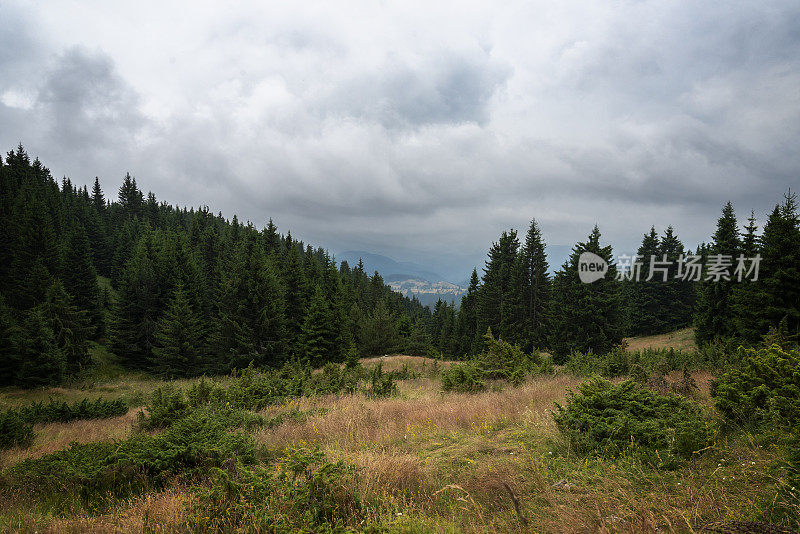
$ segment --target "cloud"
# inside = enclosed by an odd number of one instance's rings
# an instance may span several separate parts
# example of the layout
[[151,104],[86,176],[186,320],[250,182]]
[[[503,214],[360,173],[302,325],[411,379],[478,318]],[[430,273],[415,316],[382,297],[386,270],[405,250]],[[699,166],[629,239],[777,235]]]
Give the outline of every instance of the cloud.
[[221,8],[200,2],[193,11],[169,2],[113,7],[100,2],[79,12],[60,2],[48,3],[47,9],[16,2],[4,3],[0,45],[0,143],[7,149],[21,141],[55,172],[88,184],[97,174],[108,191],[114,191],[127,170],[136,175],[138,183],[171,203],[200,205],[262,225],[272,216],[282,230],[335,250],[364,249],[430,265],[432,270],[467,274],[505,227],[524,228],[535,215],[550,243],[568,245],[585,238],[595,222],[615,248],[632,250],[652,223],[661,229],[671,223],[690,246],[709,237],[722,204],[732,199],[743,216],[752,208],[763,216],[800,174],[800,92],[800,6],[791,1],[719,5],[649,0],[638,2],[522,2],[398,3],[310,4],[302,11],[283,3]]

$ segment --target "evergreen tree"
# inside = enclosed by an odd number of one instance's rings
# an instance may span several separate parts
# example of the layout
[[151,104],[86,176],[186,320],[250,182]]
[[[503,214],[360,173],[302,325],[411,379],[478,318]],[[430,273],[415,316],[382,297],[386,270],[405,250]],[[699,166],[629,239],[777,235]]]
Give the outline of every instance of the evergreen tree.
[[546,343],[546,320],[550,295],[550,276],[548,272],[549,266],[546,258],[545,245],[538,223],[533,218],[525,239],[525,243],[520,252],[519,257],[522,268],[521,286],[519,290],[522,309],[522,315],[521,333],[518,337],[523,350],[530,352],[534,347],[543,347]]
[[202,325],[200,318],[193,307],[187,294],[184,290],[183,285],[179,284],[175,290],[168,308],[159,321],[155,333],[155,344],[153,348],[152,369],[160,375],[173,378],[197,375],[204,366],[202,350],[203,346]]
[[97,275],[92,260],[89,241],[83,228],[75,224],[68,235],[62,251],[62,272],[60,277],[72,298],[72,302],[79,309],[85,311],[90,326],[92,330],[91,337],[96,337],[102,333],[103,327],[100,311],[100,292],[97,280]]
[[[695,337],[698,345],[702,346],[717,339],[732,337],[734,333],[733,316],[731,305],[731,297],[735,282],[729,278],[733,271],[732,266],[727,281],[723,275],[718,278],[709,274],[708,268],[699,287],[694,317]],[[728,202],[723,208],[712,243],[709,248],[704,263],[706,267],[714,263],[722,264],[726,260],[731,263],[737,258],[741,251],[741,243],[736,218],[732,204]]]
[[501,338],[508,338],[512,331],[516,322],[514,288],[512,283],[513,271],[519,244],[515,230],[510,230],[502,233],[500,240],[492,245],[484,271],[482,287],[478,295],[478,332],[484,332],[489,328],[499,333]]
[[[616,280],[616,265],[612,263],[612,247],[600,245],[600,230],[595,226],[587,241],[576,244],[570,257],[556,274],[553,281],[553,310],[549,344],[557,363],[563,363],[572,352],[577,351],[584,352],[591,351],[597,354],[604,354],[620,343],[622,339],[623,330],[618,282]],[[604,259],[608,264],[608,270],[603,278],[592,283],[582,283],[579,278],[579,257],[584,252],[591,252]]]
[[482,341],[478,339],[477,328],[477,302],[480,285],[476,269],[473,269],[467,293],[463,296],[458,316],[459,351],[459,356],[463,357],[473,355],[480,352],[480,345]]
[[87,342],[91,335],[92,329],[87,316],[87,312],[76,307],[60,281],[56,281],[48,288],[45,301],[39,308],[49,322],[49,326],[53,333],[56,345],[64,358],[65,370],[67,374],[73,375],[87,368],[91,362],[88,352]]
[[695,282],[684,278],[682,274],[678,272],[678,261],[686,258],[683,244],[675,234],[673,229],[670,225],[662,236],[659,251],[659,257],[665,258],[668,263],[667,281],[663,282],[660,294],[660,306],[664,331],[671,331],[689,326],[692,320],[692,313],[695,295]]
[[360,331],[360,338],[363,355],[378,355],[390,353],[397,348],[397,337],[394,320],[386,304],[385,300],[381,299],[377,303],[372,313],[363,319]]
[[106,207],[105,200],[99,181],[99,177],[96,177],[94,183],[92,193],[92,203],[97,211],[99,213],[103,213]]
[[330,305],[324,295],[322,288],[318,286],[315,291],[310,301],[308,311],[302,326],[302,343],[303,355],[313,366],[318,366],[327,361],[335,361],[338,355],[337,351],[333,312]]
[[17,349],[18,343],[19,330],[12,315],[12,310],[5,304],[5,300],[0,293],[0,386],[4,386],[13,384],[17,376],[21,362]]
[[651,267],[655,266],[654,262],[662,262],[661,245],[656,229],[652,226],[650,232],[644,235],[642,243],[637,252],[636,260],[640,265],[637,281],[635,271],[632,278],[627,280],[623,287],[628,305],[628,314],[627,321],[630,334],[635,336],[661,333],[665,331],[666,325],[663,315],[662,303],[662,293],[665,283],[662,276],[653,272],[653,276],[650,280]]
[[45,311],[38,307],[26,313],[22,326],[21,333],[18,337],[18,346],[16,350],[20,359],[20,364],[15,381],[18,386],[28,388],[56,384],[60,383],[65,375],[66,367],[65,357],[57,345],[54,333],[50,325]]

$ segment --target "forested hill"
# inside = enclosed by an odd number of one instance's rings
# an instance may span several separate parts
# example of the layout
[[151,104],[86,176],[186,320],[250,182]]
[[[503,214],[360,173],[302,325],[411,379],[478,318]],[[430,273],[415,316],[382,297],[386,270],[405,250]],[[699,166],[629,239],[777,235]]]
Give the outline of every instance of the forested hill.
[[[142,194],[131,175],[125,176],[115,201],[106,198],[97,178],[91,192],[64,179],[59,186],[39,159],[31,160],[21,145],[0,161],[0,383],[27,386],[56,383],[92,364],[86,347],[94,340],[106,344],[126,367],[173,376],[228,372],[240,367],[276,365],[295,357],[308,359],[311,364],[343,360],[348,356],[383,353],[403,345],[428,312],[419,303],[392,291],[377,273],[370,276],[359,266],[337,265],[326,251],[278,233],[272,221],[263,229],[199,209],[178,208],[157,201],[154,193]],[[110,284],[98,284],[98,276],[110,279]]]

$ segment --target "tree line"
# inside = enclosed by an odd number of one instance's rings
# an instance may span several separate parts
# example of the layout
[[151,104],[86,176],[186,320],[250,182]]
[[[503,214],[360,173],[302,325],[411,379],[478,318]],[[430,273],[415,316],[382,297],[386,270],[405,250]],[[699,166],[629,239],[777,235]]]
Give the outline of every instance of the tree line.
[[[644,236],[638,250],[640,279],[620,275],[611,246],[603,244],[597,225],[584,241],[577,243],[565,263],[551,277],[543,235],[536,220],[532,221],[522,242],[515,230],[504,231],[491,247],[481,276],[473,269],[469,287],[458,308],[440,300],[432,311],[430,335],[432,345],[445,356],[460,357],[481,352],[483,336],[489,331],[529,352],[535,349],[551,351],[556,363],[564,363],[573,352],[590,352],[601,355],[620,345],[624,337],[665,333],[694,325],[696,342],[701,347],[716,343],[754,344],[768,334],[770,328],[780,328],[783,335],[796,340],[800,334],[800,226],[795,195],[789,192],[768,216],[760,234],[754,212],[741,227],[730,202],[724,206],[711,242],[699,244],[694,251],[685,247],[670,225],[660,236],[653,226]],[[604,259],[610,265],[605,277],[590,284],[579,281],[579,256],[588,251]],[[734,276],[738,257],[760,258],[758,278]],[[701,270],[693,277],[680,272],[681,261],[691,255],[700,258]],[[728,278],[711,276],[709,264],[721,258],[730,262]],[[648,280],[651,269],[659,274]]]
[[58,383],[91,367],[90,347],[95,341],[107,346],[126,368],[173,376],[223,373],[250,365],[275,367],[291,359],[304,359],[313,365],[343,361],[349,356],[379,354],[403,349],[407,343],[422,340],[429,313],[419,302],[392,291],[378,273],[367,274],[362,265],[337,264],[328,252],[279,233],[271,220],[262,230],[207,210],[179,208],[158,201],[153,193],[143,194],[130,174],[125,176],[115,201],[107,199],[97,178],[91,191],[64,178],[59,185],[39,159],[32,160],[21,145],[0,159],[0,385],[32,386]]

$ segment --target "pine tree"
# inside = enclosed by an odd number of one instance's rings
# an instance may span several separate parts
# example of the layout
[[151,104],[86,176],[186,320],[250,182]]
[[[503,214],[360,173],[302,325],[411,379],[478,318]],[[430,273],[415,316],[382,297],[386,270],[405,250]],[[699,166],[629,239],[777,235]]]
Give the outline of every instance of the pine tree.
[[[570,257],[556,274],[553,281],[553,309],[549,344],[556,362],[563,363],[572,352],[577,351],[583,352],[592,351],[596,354],[604,354],[622,341],[623,328],[619,290],[619,284],[616,280],[616,265],[612,263],[612,247],[600,245],[600,230],[595,226],[587,241],[576,244]],[[598,255],[608,263],[608,270],[603,278],[590,284],[581,282],[578,275],[579,269],[579,256],[586,251]]]
[[458,352],[461,357],[473,355],[480,352],[480,342],[477,332],[477,301],[480,285],[476,269],[473,269],[467,293],[463,296],[458,316],[458,322],[459,344]]
[[154,238],[152,232],[146,232],[138,242],[136,249],[123,274],[120,282],[118,296],[114,312],[114,323],[112,329],[112,347],[128,368],[143,370],[148,366],[154,343],[155,328],[161,312],[161,296],[156,266]]
[[17,349],[18,343],[19,329],[12,315],[12,310],[5,304],[5,300],[0,293],[0,386],[4,386],[13,384],[18,373],[21,362]]
[[97,280],[97,274],[93,265],[88,237],[82,227],[75,224],[68,235],[62,251],[62,271],[60,277],[72,298],[72,302],[79,309],[85,311],[90,326],[92,330],[91,337],[95,338],[103,332],[103,325],[100,310],[100,292]]
[[507,338],[511,333],[515,323],[514,308],[514,288],[512,283],[513,271],[517,252],[519,244],[515,230],[510,230],[502,233],[500,240],[492,245],[484,271],[482,287],[478,295],[478,332],[485,332],[489,327],[503,338]]
[[632,279],[626,281],[624,288],[626,299],[628,303],[628,314],[627,321],[630,334],[635,336],[656,334],[664,332],[666,326],[663,316],[661,291],[665,288],[663,278],[654,272],[653,278],[648,281],[654,261],[658,262],[662,261],[661,246],[659,238],[655,228],[651,227],[650,233],[644,234],[642,243],[637,252],[637,262],[641,264],[638,281],[634,271]]
[[[735,331],[736,336],[748,342],[757,342],[768,332],[770,327],[776,328],[781,322],[789,336],[800,336],[800,218],[797,212],[796,196],[790,193],[786,195],[783,203],[776,206],[768,218],[761,237],[758,252],[762,257],[757,281],[753,281],[749,278],[737,283],[733,296],[733,304]],[[744,241],[744,248],[749,257],[753,257],[751,230],[748,226]]]
[[410,335],[406,341],[404,350],[406,354],[414,356],[427,356],[432,345],[429,333],[422,318],[417,318],[413,324]]
[[521,331],[517,337],[521,343],[523,350],[530,352],[534,347],[543,347],[546,343],[546,320],[550,295],[550,276],[548,272],[549,267],[546,257],[545,246],[541,231],[536,220],[533,218],[525,239],[525,243],[520,252],[519,256],[523,275],[521,279],[520,298],[523,309],[521,314],[522,318]]
[[106,206],[105,199],[99,182],[99,178],[96,176],[94,183],[92,193],[92,203],[99,214],[105,212]]
[[60,383],[65,375],[66,367],[65,357],[57,345],[54,333],[50,325],[45,311],[38,307],[26,313],[18,340],[19,345],[16,349],[21,361],[15,380],[16,385],[26,388],[56,384]]
[[[704,273],[704,278],[699,287],[694,316],[695,332],[695,338],[699,346],[703,346],[717,339],[730,338],[734,333],[733,314],[731,306],[731,297],[735,282],[731,280],[709,278],[708,273]],[[721,216],[718,220],[716,231],[704,262],[707,267],[712,260],[723,260],[726,256],[731,261],[735,261],[741,251],[741,243],[736,218],[732,204],[728,202],[723,208]]]
[[155,342],[151,366],[154,371],[163,376],[174,378],[197,375],[200,370],[204,368],[203,353],[203,341],[201,320],[192,306],[189,297],[180,283],[173,293],[172,299],[166,311],[158,322],[155,333]]
[[302,354],[312,365],[317,366],[329,361],[334,361],[337,355],[336,337],[337,333],[334,327],[334,315],[321,287],[318,285],[309,303],[308,312],[303,323],[301,340]]
[[66,373],[72,375],[76,374],[90,366],[91,362],[88,352],[87,342],[93,332],[87,316],[87,312],[75,306],[72,297],[65,291],[61,281],[56,281],[48,288],[45,301],[39,308],[46,318],[53,333],[56,345],[64,357],[65,369]]
[[393,318],[384,299],[380,299],[377,303],[371,314],[362,320],[360,332],[360,339],[363,355],[377,355],[386,354],[396,349],[398,341]]
[[665,331],[671,331],[689,326],[692,320],[692,313],[695,296],[695,282],[684,279],[678,271],[678,260],[686,257],[683,244],[675,234],[673,229],[670,225],[662,236],[659,251],[659,257],[665,258],[668,263],[667,281],[663,283],[659,295],[662,320]]

